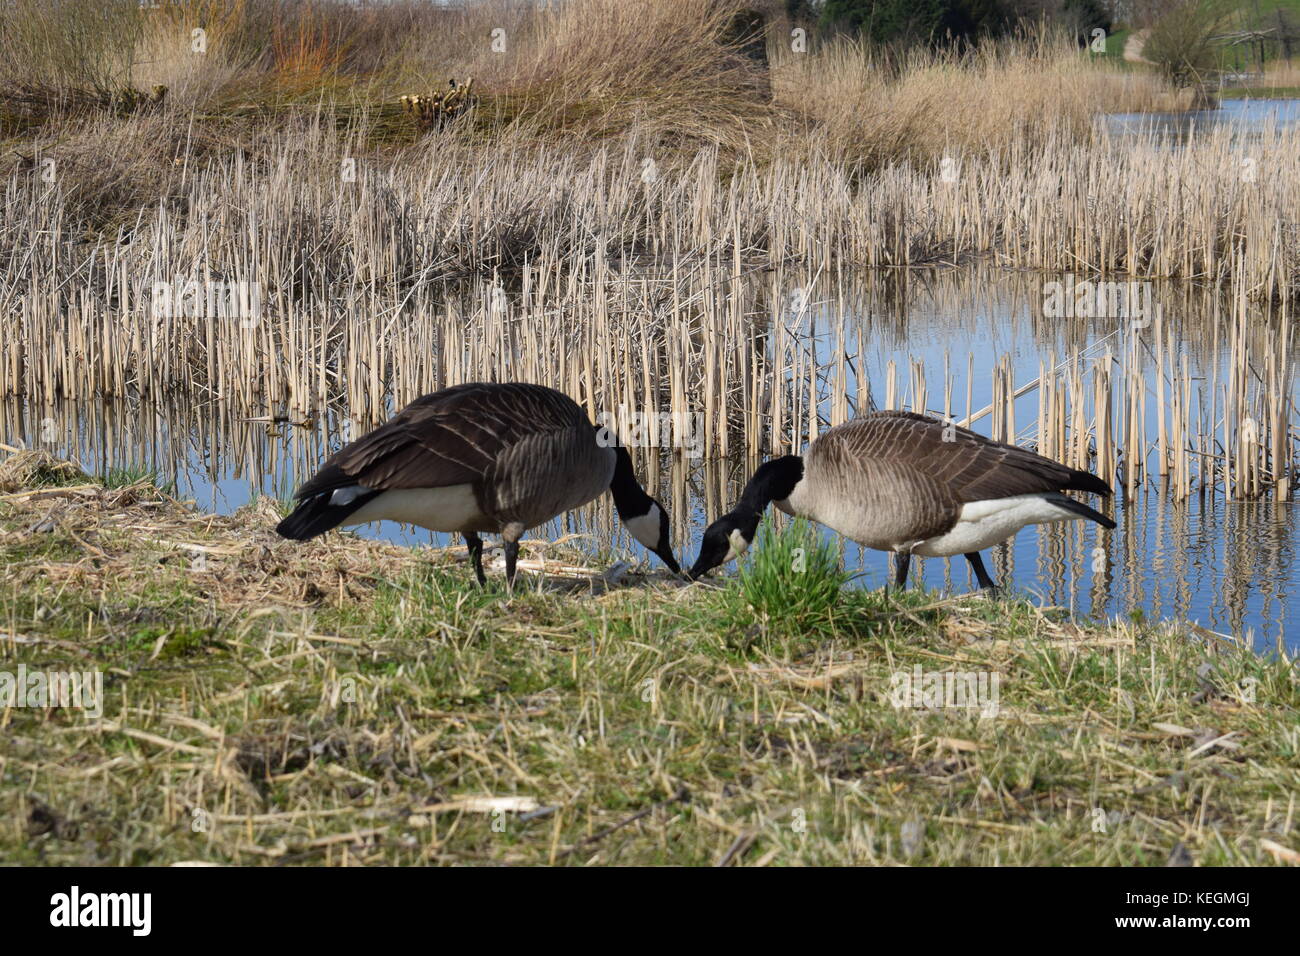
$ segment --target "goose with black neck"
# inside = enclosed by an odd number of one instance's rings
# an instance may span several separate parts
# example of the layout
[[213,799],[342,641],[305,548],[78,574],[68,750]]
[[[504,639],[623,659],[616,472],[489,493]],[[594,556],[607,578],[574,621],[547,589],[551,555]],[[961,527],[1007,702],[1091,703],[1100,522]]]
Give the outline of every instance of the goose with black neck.
[[1012,445],[994,441],[969,430],[922,415],[895,410],[866,414],[827,431],[810,445],[806,457],[788,455],[763,463],[752,476],[735,507],[708,526],[689,576],[696,578],[742,555],[753,542],[762,515],[770,503],[788,514],[809,518],[869,548],[895,554],[895,586],[905,588],[911,556],[965,556],[981,588],[995,589],[979,551],[1008,539],[1026,526],[1086,518],[1112,530],[1116,522],[1064,492],[1071,490],[1110,496],[1110,486],[1098,477]]

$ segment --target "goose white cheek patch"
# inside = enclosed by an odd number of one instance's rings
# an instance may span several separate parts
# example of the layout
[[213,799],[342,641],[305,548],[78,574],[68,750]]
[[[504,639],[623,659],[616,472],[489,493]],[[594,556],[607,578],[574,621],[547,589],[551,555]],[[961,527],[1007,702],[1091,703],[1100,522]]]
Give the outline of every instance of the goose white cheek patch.
[[645,515],[627,519],[624,523],[633,536],[644,546],[652,550],[658,546],[661,526],[661,513],[658,505],[652,505],[649,512]]
[[724,563],[732,560],[744,554],[751,543],[745,539],[739,529],[733,529],[729,536],[731,546],[724,560]]

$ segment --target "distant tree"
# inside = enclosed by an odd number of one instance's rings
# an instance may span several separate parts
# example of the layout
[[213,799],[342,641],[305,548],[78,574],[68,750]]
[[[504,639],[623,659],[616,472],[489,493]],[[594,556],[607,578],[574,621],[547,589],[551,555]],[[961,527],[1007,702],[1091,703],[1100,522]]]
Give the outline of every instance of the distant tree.
[[1004,33],[1014,22],[1007,5],[1001,0],[827,0],[822,7],[821,19],[824,24],[852,30],[878,42],[913,42],[942,43],[950,40],[968,40],[982,34]]
[[1275,38],[1278,45],[1278,51],[1281,56],[1289,61],[1297,50],[1300,39],[1300,20],[1292,12],[1279,7],[1274,11],[1275,29]]
[[1108,0],[1003,0],[1017,19],[1034,23],[1044,22],[1067,31],[1075,36],[1080,45],[1090,42],[1093,29],[1101,29],[1110,32],[1114,24],[1114,15]]
[[1060,20],[1082,38],[1088,37],[1093,29],[1102,29],[1109,33],[1114,23],[1109,5],[1102,0],[1063,0]]
[[753,9],[743,9],[735,14],[723,34],[723,42],[756,63],[766,67],[768,63],[765,35],[765,17],[761,11]]
[[1203,87],[1208,77],[1219,67],[1220,43],[1214,38],[1225,30],[1237,8],[1233,0],[1179,0],[1168,6],[1163,15],[1156,19],[1142,48],[1142,56],[1156,65],[1172,82],[1181,87],[1192,86]]

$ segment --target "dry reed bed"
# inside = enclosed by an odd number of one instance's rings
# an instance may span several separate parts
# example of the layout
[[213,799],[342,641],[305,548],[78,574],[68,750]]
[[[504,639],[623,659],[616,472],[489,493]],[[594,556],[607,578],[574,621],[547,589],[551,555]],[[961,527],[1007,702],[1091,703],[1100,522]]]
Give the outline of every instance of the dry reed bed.
[[[634,140],[594,156],[471,146],[454,137],[431,138],[423,161],[386,166],[358,159],[353,180],[342,175],[351,149],[333,132],[313,125],[283,139],[278,162],[266,167],[235,155],[184,173],[179,197],[148,210],[115,244],[80,241],[54,187],[17,175],[8,181],[0,227],[0,330],[8,346],[0,363],[0,392],[44,405],[102,395],[227,405],[243,417],[283,413],[296,421],[335,409],[359,426],[371,425],[413,396],[468,378],[526,379],[560,386],[592,411],[693,412],[702,416],[705,454],[757,453],[792,446],[872,403],[861,354],[872,347],[846,325],[842,291],[829,291],[833,321],[796,306],[797,290],[845,283],[855,267],[912,266],[980,255],[996,263],[1078,274],[1200,277],[1231,285],[1228,309],[1207,337],[1231,356],[1223,379],[1198,374],[1162,321],[1084,357],[1064,353],[1044,371],[1037,429],[1018,432],[1010,401],[1027,383],[997,380],[991,433],[1039,441],[1044,451],[1133,486],[1152,466],[1181,497],[1216,484],[1231,496],[1287,493],[1296,457],[1294,369],[1288,320],[1255,328],[1251,302],[1293,293],[1300,268],[1296,231],[1298,130],[1243,145],[1217,132],[1176,151],[1152,141],[1100,141],[1092,151],[1061,141],[1034,157],[1017,150],[959,161],[954,183],[917,166],[895,165],[855,183],[829,161],[724,169],[708,150],[683,167],[656,166]],[[156,312],[155,285],[180,279],[256,288],[263,307],[256,317]],[[909,406],[967,417],[980,410],[954,403],[951,371],[936,402],[911,372]],[[829,363],[809,345],[819,330],[838,339]],[[884,383],[884,406],[903,404],[896,380]]]
[[[0,245],[6,286],[44,276],[73,277],[103,295],[106,265],[126,269],[127,284],[137,288],[206,266],[300,301],[338,294],[344,281],[400,299],[404,284],[519,267],[525,262],[571,264],[599,253],[615,258],[641,253],[682,257],[740,253],[745,261],[904,266],[985,254],[1014,268],[1220,280],[1240,275],[1251,298],[1289,298],[1300,288],[1300,131],[1293,128],[1244,142],[1217,128],[1179,149],[1152,138],[1113,138],[1100,131],[1090,145],[1057,134],[1041,150],[1024,143],[979,153],[953,149],[932,164],[893,163],[872,174],[817,156],[731,166],[709,148],[683,158],[634,135],[604,149],[541,149],[517,136],[486,146],[454,135],[434,136],[396,161],[364,153],[357,141],[309,121],[256,147],[268,157],[253,163],[243,150],[229,150],[195,169],[178,157],[174,181],[128,223],[134,239],[129,249],[108,250],[77,243],[83,224],[63,204],[63,186],[42,181],[40,168],[14,171],[6,183]],[[120,138],[99,145],[123,149],[140,144]],[[275,269],[297,273],[289,287]]]
[[[1045,356],[1037,378],[1015,380],[1011,353],[1001,353],[993,369],[990,403],[975,402],[974,355],[946,360],[937,385],[925,360],[913,358],[905,369],[890,361],[874,387],[869,368],[882,341],[908,342],[905,328],[882,329],[877,305],[841,276],[822,280],[786,266],[734,280],[729,267],[706,262],[673,277],[618,274],[605,265],[564,277],[526,273],[520,294],[506,297],[490,282],[478,282],[451,305],[420,301],[411,318],[400,322],[356,308],[352,319],[240,328],[235,320],[197,324],[191,334],[213,346],[187,382],[116,379],[106,391],[120,397],[141,393],[146,405],[206,410],[176,438],[184,446],[148,459],[160,462],[227,453],[239,468],[301,476],[324,451],[320,441],[356,435],[387,417],[394,404],[454,382],[483,378],[543,381],[572,394],[596,417],[612,415],[626,436],[636,414],[645,415],[647,444],[713,459],[795,450],[824,429],[872,407],[906,408],[970,424],[1002,440],[1020,441],[1077,467],[1093,469],[1129,493],[1158,476],[1164,489],[1181,499],[1217,488],[1226,497],[1288,496],[1296,463],[1295,356],[1287,314],[1269,317],[1239,295],[1226,303],[1213,294],[1173,299],[1170,318],[1161,312],[1148,329],[1129,330],[1121,323],[1102,319],[1110,334],[1092,334],[1093,320],[1036,318],[1038,346]],[[315,426],[296,440],[293,464],[265,459],[245,420],[277,418]],[[35,435],[32,419],[58,419],[63,398],[87,399],[97,392],[44,395],[14,419],[6,410],[5,435]],[[979,321],[958,283],[932,303],[938,311]],[[706,480],[708,504],[716,507],[730,495],[721,472]],[[130,437],[102,463],[142,460]],[[106,430],[155,431],[138,412]],[[656,482],[662,459],[649,456],[647,475]],[[77,431],[67,422],[50,433],[70,437]],[[680,487],[680,515],[690,512],[686,490]],[[1025,420],[1025,401],[1036,402],[1036,414]]]

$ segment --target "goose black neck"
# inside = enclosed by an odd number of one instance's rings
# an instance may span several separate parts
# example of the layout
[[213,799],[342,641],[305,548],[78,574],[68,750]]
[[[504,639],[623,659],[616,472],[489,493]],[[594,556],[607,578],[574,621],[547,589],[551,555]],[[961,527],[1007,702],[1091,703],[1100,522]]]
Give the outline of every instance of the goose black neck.
[[803,476],[803,460],[800,456],[787,455],[764,463],[759,467],[746,485],[734,511],[750,515],[761,515],[772,501],[782,501],[789,497]]
[[625,447],[620,444],[615,446],[616,460],[615,470],[610,487],[617,511],[623,520],[648,514],[654,500],[645,492],[636,477],[630,456]]

